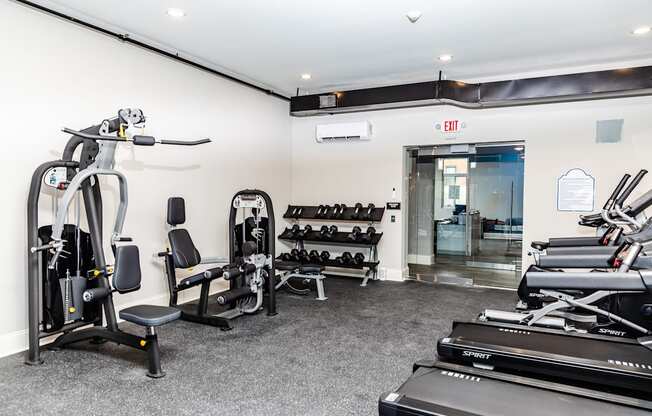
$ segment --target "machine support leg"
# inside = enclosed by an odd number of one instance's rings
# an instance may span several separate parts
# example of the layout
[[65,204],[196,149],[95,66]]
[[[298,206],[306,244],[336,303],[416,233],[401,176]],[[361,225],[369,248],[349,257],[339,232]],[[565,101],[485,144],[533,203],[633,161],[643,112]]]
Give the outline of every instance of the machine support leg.
[[154,327],[147,327],[147,333],[146,340],[148,347],[147,351],[148,355],[148,371],[147,376],[151,378],[161,378],[165,376],[165,373],[162,371],[160,361],[160,350],[159,346],[156,332]]
[[316,283],[318,295],[317,300],[324,301],[328,299],[325,295],[324,285],[323,282],[324,278],[325,277],[321,276],[316,279]]

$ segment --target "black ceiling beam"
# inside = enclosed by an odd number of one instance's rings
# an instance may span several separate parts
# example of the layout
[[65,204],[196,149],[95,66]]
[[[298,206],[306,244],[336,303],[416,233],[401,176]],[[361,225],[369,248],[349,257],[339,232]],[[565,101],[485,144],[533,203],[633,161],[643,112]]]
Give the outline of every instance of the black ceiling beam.
[[274,91],[270,90],[223,72],[219,71],[173,53],[164,50],[143,42],[133,39],[127,34],[118,33],[54,10],[44,6],[25,0],[12,0],[12,1],[54,16],[117,39],[123,42],[134,45],[164,56],[178,62],[182,63],[218,76],[266,94],[290,102],[290,98]]
[[602,99],[652,95],[652,66],[641,67],[512,80],[473,84],[450,80],[445,80],[317,94],[291,97],[291,114],[295,116],[304,116],[409,107],[447,104],[465,108],[476,109]]

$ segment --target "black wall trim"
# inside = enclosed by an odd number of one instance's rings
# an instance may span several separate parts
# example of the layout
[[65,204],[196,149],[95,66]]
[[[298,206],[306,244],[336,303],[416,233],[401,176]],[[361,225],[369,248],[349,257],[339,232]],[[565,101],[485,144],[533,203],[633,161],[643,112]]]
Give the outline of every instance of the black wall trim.
[[[420,106],[448,104],[465,108],[475,109],[564,102],[652,95],[652,66],[532,78],[472,84],[449,80],[435,81],[310,95],[291,97],[291,115],[302,116]],[[333,101],[327,104],[326,96],[335,97]],[[334,102],[334,106],[325,106]]]
[[128,34],[123,34],[115,32],[51,9],[26,0],[11,0],[17,3],[46,13],[106,35],[117,39],[124,42],[129,43],[164,56],[171,59],[210,73],[251,88],[286,101],[290,101],[290,98],[276,92],[264,88],[233,76],[208,67],[199,63],[140,41],[132,39]]

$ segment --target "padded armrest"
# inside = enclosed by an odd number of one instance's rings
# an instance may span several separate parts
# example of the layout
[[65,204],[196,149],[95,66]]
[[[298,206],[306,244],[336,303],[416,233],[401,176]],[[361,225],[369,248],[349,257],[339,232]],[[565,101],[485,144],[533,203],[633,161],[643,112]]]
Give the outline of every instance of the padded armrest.
[[612,267],[609,262],[612,257],[609,255],[543,255],[539,257],[538,266],[545,268],[608,268]]
[[542,289],[556,289],[560,290],[567,289],[611,290],[622,291],[648,291],[639,272],[624,272],[602,273],[596,272],[592,273],[588,272],[578,273],[554,272],[527,272],[525,276],[527,280],[526,282],[528,287]]
[[597,246],[601,245],[600,241],[602,237],[564,237],[560,238],[550,238],[548,245],[550,247],[558,247],[581,246]]

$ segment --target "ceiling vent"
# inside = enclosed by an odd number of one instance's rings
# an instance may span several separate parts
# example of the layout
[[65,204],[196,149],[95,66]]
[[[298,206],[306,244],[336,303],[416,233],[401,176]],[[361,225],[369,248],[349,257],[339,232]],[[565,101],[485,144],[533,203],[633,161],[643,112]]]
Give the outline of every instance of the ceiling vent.
[[369,121],[362,122],[343,123],[329,124],[316,125],[316,141],[320,143],[324,142],[343,141],[349,141],[370,140],[372,132],[372,127]]

